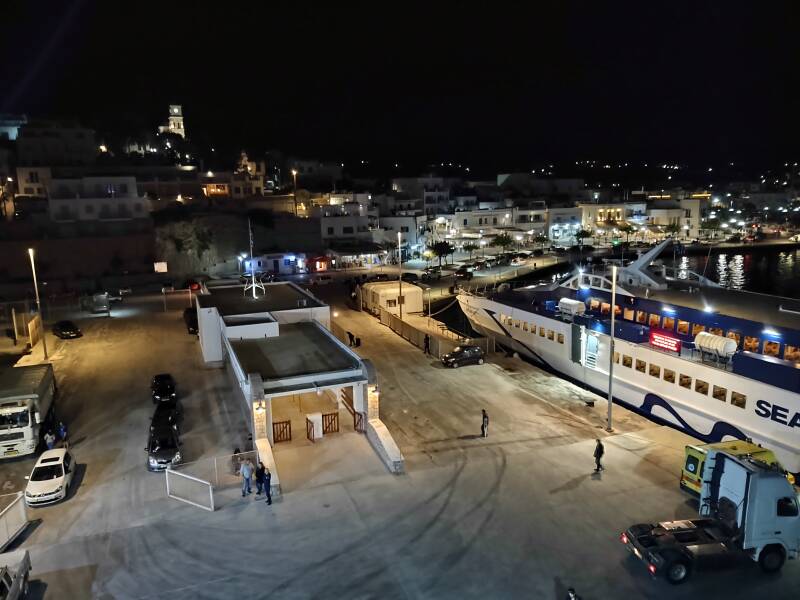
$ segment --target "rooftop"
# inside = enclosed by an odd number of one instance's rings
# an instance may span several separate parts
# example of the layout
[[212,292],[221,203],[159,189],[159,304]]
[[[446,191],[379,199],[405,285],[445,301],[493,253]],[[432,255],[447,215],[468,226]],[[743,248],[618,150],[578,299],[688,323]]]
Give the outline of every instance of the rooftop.
[[[270,283],[264,284],[266,292],[253,299],[252,292],[244,293],[244,285],[239,284],[222,286],[207,282],[206,288],[210,294],[201,294],[196,297],[200,307],[205,308],[216,307],[222,317],[269,312],[271,313],[302,308],[315,308],[325,306],[320,301],[294,284],[286,282]],[[302,300],[305,300],[305,306],[300,305]]]
[[259,373],[264,381],[286,379],[294,377],[360,369],[361,363],[357,358],[340,345],[319,325],[311,321],[280,325],[280,336],[255,339],[231,340],[230,344],[241,366],[245,373]]

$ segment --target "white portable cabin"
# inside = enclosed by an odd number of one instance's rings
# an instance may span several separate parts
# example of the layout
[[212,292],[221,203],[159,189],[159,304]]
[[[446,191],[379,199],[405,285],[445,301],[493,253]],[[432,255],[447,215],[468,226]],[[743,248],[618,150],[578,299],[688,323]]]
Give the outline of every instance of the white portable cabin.
[[[384,282],[375,282],[363,284],[361,292],[363,308],[374,313],[382,308],[393,314],[399,314],[399,304],[400,286],[398,281],[388,281]],[[403,282],[402,286],[403,308],[403,313],[418,313],[423,311],[423,289],[411,283]]]
[[559,301],[558,308],[561,315],[564,319],[572,320],[575,315],[581,315],[585,313],[586,307],[584,302],[568,298],[561,298]]

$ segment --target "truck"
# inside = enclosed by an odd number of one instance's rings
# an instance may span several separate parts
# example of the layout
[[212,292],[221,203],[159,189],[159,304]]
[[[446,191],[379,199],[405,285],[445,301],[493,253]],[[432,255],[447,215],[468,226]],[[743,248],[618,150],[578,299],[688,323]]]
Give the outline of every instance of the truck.
[[743,557],[756,561],[765,572],[779,572],[787,559],[796,559],[800,553],[800,497],[779,468],[750,457],[737,457],[723,451],[711,449],[706,456],[701,486],[699,514],[701,518],[661,522],[656,524],[634,524],[620,534],[620,540],[632,554],[645,563],[652,577],[663,575],[670,584],[680,584],[688,580],[692,573],[708,567],[731,565]]
[[28,593],[29,583],[29,575],[31,568],[30,556],[28,550],[19,550],[12,552],[8,552],[0,554],[0,599],[5,600],[17,600],[26,597]]
[[52,364],[10,367],[0,373],[0,458],[25,455],[34,453],[43,437],[47,427],[52,425],[56,385]]

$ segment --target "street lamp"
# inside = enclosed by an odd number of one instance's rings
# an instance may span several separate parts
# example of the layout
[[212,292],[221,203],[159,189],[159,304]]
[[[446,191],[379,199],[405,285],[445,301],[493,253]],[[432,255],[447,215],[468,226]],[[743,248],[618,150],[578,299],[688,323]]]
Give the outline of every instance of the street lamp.
[[296,199],[297,185],[297,170],[292,168],[291,172],[293,177],[293,191],[294,215],[297,216],[297,203]]
[[48,355],[46,343],[46,335],[44,327],[43,316],[41,308],[35,265],[33,248],[29,248],[28,252],[31,264],[33,280],[35,288],[35,297],[42,330],[42,339],[44,356],[44,360],[48,360]]
[[399,317],[402,323],[402,309],[403,305],[402,288],[402,261],[401,238],[401,233],[399,230],[397,234],[398,246],[398,260],[399,278],[398,276],[399,288],[398,302],[399,310]]

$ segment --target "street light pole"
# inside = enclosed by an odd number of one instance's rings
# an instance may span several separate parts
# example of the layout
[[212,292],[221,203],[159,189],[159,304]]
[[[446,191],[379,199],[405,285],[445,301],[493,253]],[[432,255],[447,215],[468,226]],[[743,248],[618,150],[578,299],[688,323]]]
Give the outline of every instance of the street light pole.
[[28,252],[30,259],[35,290],[35,297],[42,330],[42,339],[44,356],[44,360],[48,360],[48,355],[46,343],[46,334],[44,326],[43,315],[41,307],[35,265],[33,248],[29,248]]
[[398,278],[399,286],[398,304],[399,308],[399,317],[402,322],[402,312],[403,305],[402,288],[402,262],[401,239],[401,233],[399,230],[397,234],[398,242],[398,270],[399,276]]
[[297,202],[296,198],[297,186],[297,170],[292,168],[291,172],[293,177],[293,194],[294,214],[297,218]]
[[615,318],[616,296],[617,268],[615,264],[612,268],[612,285],[611,308],[611,328],[610,347],[609,370],[609,383],[606,432],[613,432],[612,423],[613,387],[614,356],[615,344]]

